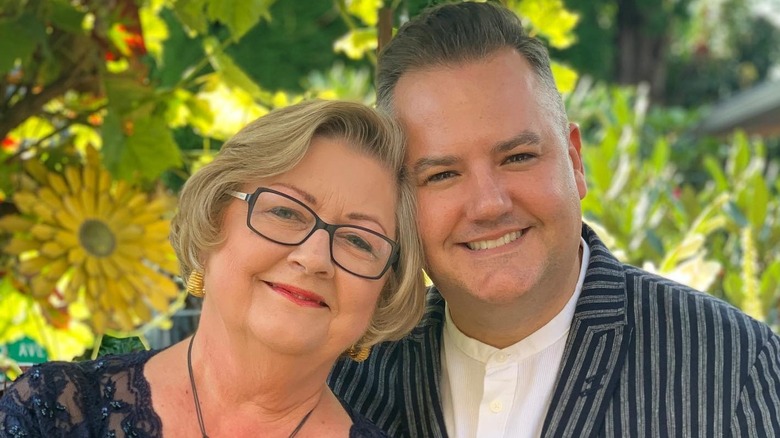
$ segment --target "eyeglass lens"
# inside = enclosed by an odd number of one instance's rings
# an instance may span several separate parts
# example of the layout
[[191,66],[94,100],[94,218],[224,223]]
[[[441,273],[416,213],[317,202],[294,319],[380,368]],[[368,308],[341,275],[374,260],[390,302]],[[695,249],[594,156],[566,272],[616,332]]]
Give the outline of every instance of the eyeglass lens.
[[[258,194],[253,206],[249,222],[252,228],[262,236],[278,243],[293,245],[300,244],[308,238],[317,224],[318,218],[308,207],[294,199],[271,192],[263,191]],[[382,274],[393,254],[393,245],[379,234],[359,227],[346,225],[337,225],[331,234],[331,252],[334,261],[344,269],[360,276],[372,277]]]

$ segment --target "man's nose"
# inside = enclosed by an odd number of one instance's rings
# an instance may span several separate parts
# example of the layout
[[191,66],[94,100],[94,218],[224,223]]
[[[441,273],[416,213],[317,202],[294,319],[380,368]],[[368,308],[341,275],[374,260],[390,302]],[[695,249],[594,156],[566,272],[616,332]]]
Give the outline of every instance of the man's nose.
[[317,275],[327,277],[332,277],[335,271],[335,267],[331,257],[330,236],[328,232],[323,229],[318,229],[303,242],[300,245],[294,246],[287,259],[309,275]]
[[469,219],[479,222],[486,221],[493,221],[512,211],[512,201],[505,183],[498,176],[491,172],[484,172],[473,177],[470,189],[470,204],[466,214]]

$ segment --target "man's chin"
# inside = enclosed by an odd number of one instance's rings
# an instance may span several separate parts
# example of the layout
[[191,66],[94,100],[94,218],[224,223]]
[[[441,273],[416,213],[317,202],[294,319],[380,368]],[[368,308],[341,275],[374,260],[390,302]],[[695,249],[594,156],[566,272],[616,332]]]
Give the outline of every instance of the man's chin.
[[441,294],[450,303],[463,303],[464,305],[477,304],[502,306],[516,303],[527,295],[529,288],[527,283],[517,281],[517,279],[512,279],[515,281],[499,281],[495,278],[486,278],[480,279],[475,276],[471,281],[463,282],[455,282],[449,281],[437,282],[434,278],[434,283]]

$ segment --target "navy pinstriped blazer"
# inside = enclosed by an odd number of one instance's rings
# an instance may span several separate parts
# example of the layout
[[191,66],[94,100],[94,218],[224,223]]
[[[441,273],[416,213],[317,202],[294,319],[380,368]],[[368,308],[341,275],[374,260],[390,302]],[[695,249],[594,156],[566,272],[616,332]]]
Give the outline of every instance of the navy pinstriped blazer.
[[[619,262],[589,227],[583,226],[583,236],[592,252],[549,409],[545,419],[542,436],[547,437],[729,437],[780,437],[780,338],[765,325],[754,320],[728,304],[709,295]],[[428,293],[428,308],[422,322],[404,340],[377,345],[368,360],[360,364],[344,359],[337,364],[328,380],[334,392],[394,437],[446,437],[440,399],[440,347],[444,316],[444,301],[434,287]]]

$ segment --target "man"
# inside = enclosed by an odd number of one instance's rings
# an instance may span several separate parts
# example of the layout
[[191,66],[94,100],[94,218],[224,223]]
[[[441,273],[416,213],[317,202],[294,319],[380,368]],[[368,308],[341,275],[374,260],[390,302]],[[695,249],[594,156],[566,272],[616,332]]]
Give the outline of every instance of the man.
[[569,123],[551,74],[547,52],[539,42],[525,35],[518,19],[503,7],[488,3],[464,3],[439,6],[403,26],[378,59],[378,105],[400,119],[408,135],[407,163],[417,187],[418,221],[426,257],[426,269],[435,285],[429,292],[427,314],[412,334],[398,342],[379,345],[364,364],[340,362],[329,380],[336,393],[393,436],[430,437],[641,436],[772,436],[780,434],[780,340],[769,328],[711,296],[619,262],[581,219],[580,201],[586,194],[579,128]]

